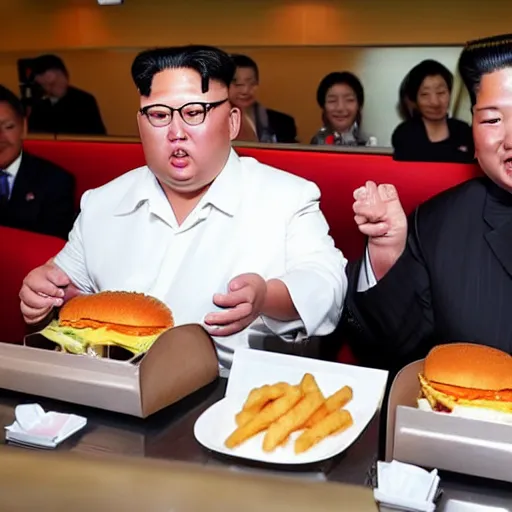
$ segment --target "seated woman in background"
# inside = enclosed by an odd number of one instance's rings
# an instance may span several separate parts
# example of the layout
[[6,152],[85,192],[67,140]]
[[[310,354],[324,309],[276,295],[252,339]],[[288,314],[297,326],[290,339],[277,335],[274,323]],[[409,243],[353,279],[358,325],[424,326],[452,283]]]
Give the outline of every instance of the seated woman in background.
[[413,113],[412,117],[399,125],[395,130],[392,136],[392,142],[395,160],[410,161],[451,162],[468,163],[474,161],[474,148],[471,127],[465,122],[449,117],[448,113],[453,82],[453,75],[445,66],[435,60],[424,60],[412,69],[406,78],[404,85],[405,96],[413,107]]
[[360,126],[362,119],[362,110],[364,103],[364,90],[360,81],[354,74],[345,71],[331,73],[324,77],[320,83],[317,92],[317,101],[322,111],[323,126],[311,140],[311,144],[329,144],[347,146],[355,146],[376,145],[375,137],[365,137],[360,130]]
[[232,104],[241,110],[242,116],[240,130],[236,140],[243,141],[270,143],[297,143],[297,131],[294,118],[287,114],[265,107],[257,101],[257,93],[259,85],[259,70],[255,60],[245,55],[231,55],[236,69],[234,78],[229,90],[229,98]]

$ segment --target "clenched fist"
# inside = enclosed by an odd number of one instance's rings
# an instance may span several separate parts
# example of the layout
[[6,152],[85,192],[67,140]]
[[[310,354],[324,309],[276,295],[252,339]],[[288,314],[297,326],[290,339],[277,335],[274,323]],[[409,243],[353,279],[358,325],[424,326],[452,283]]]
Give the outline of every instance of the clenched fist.
[[405,247],[407,236],[407,219],[399,199],[396,189],[393,185],[385,184],[377,185],[369,180],[364,186],[355,190],[353,195],[355,200],[353,207],[355,221],[360,231],[368,237],[368,248],[373,269],[377,279],[383,277],[401,255]]

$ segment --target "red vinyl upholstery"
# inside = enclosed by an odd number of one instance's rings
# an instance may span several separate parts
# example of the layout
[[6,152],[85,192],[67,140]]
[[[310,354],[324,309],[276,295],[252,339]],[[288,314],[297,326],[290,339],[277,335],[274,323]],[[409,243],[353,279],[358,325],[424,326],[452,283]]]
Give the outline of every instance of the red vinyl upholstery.
[[0,313],[0,329],[2,342],[21,343],[25,332],[25,328],[20,309],[19,293],[23,279],[31,270],[43,264],[61,250],[65,243],[62,239],[0,226],[0,238],[2,242],[2,249],[0,253],[0,269],[1,275],[0,280],[1,284],[0,289],[2,295]]
[[[359,258],[364,241],[353,222],[352,205],[352,192],[368,180],[396,184],[405,210],[409,212],[422,202],[441,191],[477,175],[479,171],[477,166],[457,164],[415,163],[396,162],[388,155],[273,149],[249,148],[236,148],[239,155],[255,157],[263,163],[282,169],[316,182],[322,193],[321,206],[331,228],[331,233],[337,245],[349,260]],[[25,142],[26,149],[34,154],[55,162],[74,174],[77,180],[77,206],[81,196],[86,190],[100,186],[127,171],[144,164],[144,157],[141,145],[137,143],[47,141],[34,140]]]
[[[406,212],[410,212],[419,204],[439,192],[477,175],[480,171],[476,165],[395,162],[390,155],[364,154],[291,149],[237,148],[239,155],[255,157],[261,162],[284,170],[316,182],[322,193],[321,206],[331,228],[331,232],[336,244],[350,261],[358,258],[361,254],[364,242],[353,221],[352,206],[354,189],[362,185],[368,180],[396,185]],[[77,207],[81,196],[86,190],[100,186],[127,171],[144,164],[144,157],[141,145],[136,143],[36,140],[30,140],[25,142],[25,150],[54,162],[76,175],[77,182]],[[9,305],[0,309],[0,325],[5,339],[6,335],[13,340],[22,337],[17,295],[23,278],[29,270],[45,261],[59,250],[62,244],[60,240],[42,236],[2,229],[1,235],[3,239],[1,288],[5,300]],[[344,352],[341,357],[344,361],[350,360],[350,354]]]

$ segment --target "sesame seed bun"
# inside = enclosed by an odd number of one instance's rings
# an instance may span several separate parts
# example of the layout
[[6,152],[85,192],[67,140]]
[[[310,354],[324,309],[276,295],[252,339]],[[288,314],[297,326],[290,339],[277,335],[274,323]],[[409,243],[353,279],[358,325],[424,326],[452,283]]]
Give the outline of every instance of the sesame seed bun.
[[484,390],[499,390],[512,389],[512,356],[500,350],[488,346],[468,343],[453,343],[436,346],[431,350],[425,360],[424,367],[424,377],[431,382],[460,387]]
[[68,301],[61,309],[59,313],[59,324],[81,329],[88,328],[99,328],[108,325],[109,329],[122,333],[137,336],[156,334],[175,326],[172,314],[168,307],[158,299],[140,293],[128,292],[107,291],[94,294],[78,296]]

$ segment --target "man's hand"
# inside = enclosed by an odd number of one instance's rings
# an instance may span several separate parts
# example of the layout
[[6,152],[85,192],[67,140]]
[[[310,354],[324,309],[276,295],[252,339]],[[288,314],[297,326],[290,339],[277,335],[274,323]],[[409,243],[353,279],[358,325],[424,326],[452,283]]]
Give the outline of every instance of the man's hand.
[[373,270],[377,279],[382,278],[398,259],[404,250],[407,237],[407,219],[399,199],[396,189],[393,185],[385,184],[377,186],[374,182],[368,181],[365,186],[354,191],[354,199],[353,210],[355,214],[354,219],[361,233],[368,236],[368,247]]
[[19,296],[21,300],[21,309],[24,319],[27,324],[35,324],[40,322],[45,319],[54,307],[59,307],[67,300],[79,294],[79,290],[72,284],[68,276],[58,267],[51,262],[45,264],[31,271],[24,280]]
[[261,276],[251,273],[240,275],[231,280],[228,286],[228,294],[215,294],[213,300],[214,304],[227,310],[208,314],[205,318],[205,322],[208,332],[215,336],[228,336],[240,332],[251,324],[262,312],[266,297],[267,291],[267,285],[265,281]]

